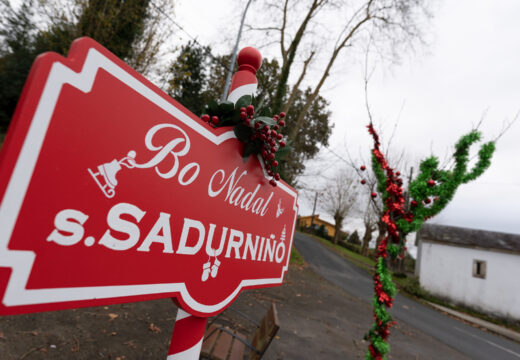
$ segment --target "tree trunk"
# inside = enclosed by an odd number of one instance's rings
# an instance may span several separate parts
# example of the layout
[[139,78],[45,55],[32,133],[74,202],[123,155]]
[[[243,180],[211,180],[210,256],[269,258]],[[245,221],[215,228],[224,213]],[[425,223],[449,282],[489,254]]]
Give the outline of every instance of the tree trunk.
[[332,67],[341,50],[347,46],[348,42],[363,24],[371,19],[369,12],[370,0],[367,10],[367,15],[363,19],[358,22],[335,48],[330,57],[326,67],[320,79],[313,92],[304,105],[300,111],[293,127],[291,131],[288,135],[288,141],[294,141],[297,134],[298,130],[304,123],[304,119],[306,114],[310,108],[312,104],[317,97],[322,87],[329,75]]
[[372,236],[373,228],[370,223],[365,223],[365,232],[362,241],[362,247],[361,254],[364,256],[368,256],[368,247]]
[[[304,35],[309,22],[314,15],[316,10],[320,7],[323,1],[314,0],[309,10],[297,31],[285,55],[282,50],[282,55],[284,59],[280,74],[280,79],[278,83],[273,103],[271,106],[273,113],[278,113],[281,111],[283,104],[283,100],[286,93],[286,88],[291,67],[292,67],[298,47]],[[282,37],[281,41],[283,41]]]
[[335,218],[335,231],[333,241],[334,244],[338,244],[339,241],[341,237],[341,230],[343,219],[344,218]]

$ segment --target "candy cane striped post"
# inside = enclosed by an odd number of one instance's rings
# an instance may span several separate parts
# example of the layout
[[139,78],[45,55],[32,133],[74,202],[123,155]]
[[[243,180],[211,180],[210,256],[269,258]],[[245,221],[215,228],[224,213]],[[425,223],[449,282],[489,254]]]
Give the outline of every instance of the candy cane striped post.
[[[174,327],[170,344],[167,360],[199,360],[207,319],[202,317],[196,317],[179,308]],[[245,95],[253,95],[256,91],[258,82],[256,77],[256,73],[260,67],[262,62],[262,58],[260,52],[256,49],[252,47],[246,47],[240,51],[237,58],[238,70],[233,76],[227,100],[235,103],[241,97]]]
[[258,82],[256,77],[256,73],[260,67],[262,62],[262,57],[259,51],[252,47],[244,47],[239,53],[237,58],[238,70],[233,76],[227,100],[235,103],[241,97],[245,95],[253,95],[256,91]]
[[191,315],[180,308],[179,307],[174,327],[170,344],[167,360],[199,360],[201,350],[206,324],[208,318],[199,317]]

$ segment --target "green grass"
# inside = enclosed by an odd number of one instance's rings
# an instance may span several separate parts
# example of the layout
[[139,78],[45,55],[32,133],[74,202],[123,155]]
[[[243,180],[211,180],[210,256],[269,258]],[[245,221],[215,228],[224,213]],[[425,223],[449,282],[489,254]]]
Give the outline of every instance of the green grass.
[[290,264],[294,264],[299,266],[303,266],[305,263],[305,262],[302,256],[298,250],[293,246],[291,251]]

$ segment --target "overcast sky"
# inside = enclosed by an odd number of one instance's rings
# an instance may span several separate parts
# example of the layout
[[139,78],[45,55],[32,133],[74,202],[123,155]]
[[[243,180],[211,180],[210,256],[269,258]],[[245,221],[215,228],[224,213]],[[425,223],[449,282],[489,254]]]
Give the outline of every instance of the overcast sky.
[[[437,8],[428,32],[432,41],[428,47],[412,56],[405,57],[400,65],[378,64],[369,84],[369,98],[374,118],[388,136],[399,113],[399,126],[391,145],[408,151],[409,157],[417,160],[433,153],[444,159],[460,136],[472,128],[488,108],[487,115],[481,128],[486,139],[492,139],[499,133],[505,120],[511,120],[520,109],[520,43],[517,38],[520,33],[520,2],[515,0],[459,0],[442,2]],[[519,121],[499,141],[490,169],[474,182],[460,187],[454,199],[444,211],[431,221],[444,224],[508,232],[520,233],[520,162],[518,158],[520,135]],[[330,147],[341,156],[346,157],[345,147],[353,154],[368,153],[371,143],[365,128],[367,118],[364,103],[363,78],[363,63],[338,63],[322,95],[331,101],[332,120],[335,124]],[[176,2],[176,21],[203,44],[211,44],[217,52],[230,51],[245,1],[188,1]],[[300,214],[307,215],[312,211],[312,194],[301,194]],[[323,160],[342,162],[325,149],[320,155]],[[250,12],[245,23],[253,23],[256,17]],[[179,40],[185,41],[188,37],[178,32]],[[305,177],[305,184],[312,184],[314,180]],[[240,47],[255,44],[242,42]]]

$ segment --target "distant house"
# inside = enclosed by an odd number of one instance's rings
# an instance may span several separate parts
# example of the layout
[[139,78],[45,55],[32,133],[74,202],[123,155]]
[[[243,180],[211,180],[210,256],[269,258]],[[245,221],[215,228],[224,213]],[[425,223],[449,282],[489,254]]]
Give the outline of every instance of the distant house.
[[520,235],[471,229],[431,224],[425,224],[417,235],[418,248],[416,266],[421,286],[431,293],[441,296],[455,302],[474,308],[483,312],[507,318],[520,320]]
[[314,221],[312,221],[313,216],[303,216],[298,218],[298,222],[299,226],[309,228],[307,227],[311,227],[312,222],[312,226],[316,229],[320,227],[322,225],[324,226],[328,236],[333,237],[335,233],[335,228],[334,224],[332,224],[321,219],[320,219],[318,214],[314,215]]

